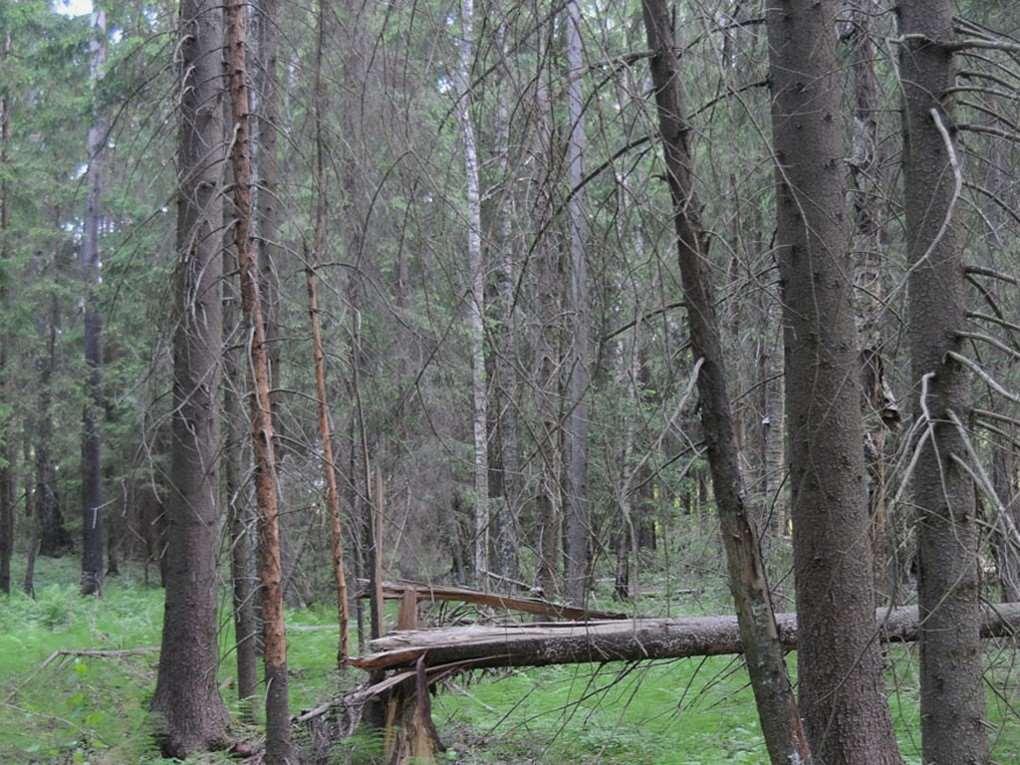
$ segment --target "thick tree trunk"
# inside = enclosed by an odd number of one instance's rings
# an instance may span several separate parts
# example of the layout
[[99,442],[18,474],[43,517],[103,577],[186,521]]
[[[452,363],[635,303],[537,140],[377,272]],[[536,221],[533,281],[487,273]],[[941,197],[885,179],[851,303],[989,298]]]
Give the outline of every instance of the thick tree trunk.
[[[81,255],[82,274],[84,283],[84,345],[88,392],[83,413],[82,452],[82,474],[83,496],[81,576],[80,587],[82,595],[101,595],[104,570],[103,550],[105,521],[103,512],[101,436],[99,419],[104,408],[102,386],[102,319],[98,305],[98,291],[100,280],[99,230],[101,217],[102,175],[101,153],[106,139],[107,126],[99,103],[93,103],[93,122],[87,134],[88,165],[86,175],[86,210]],[[90,42],[92,95],[95,101],[107,53],[106,12],[97,4],[93,16],[93,38]]]
[[773,763],[808,762],[811,756],[804,734],[780,642],[756,532],[745,505],[734,422],[727,386],[727,375],[710,281],[705,262],[709,240],[698,219],[699,207],[693,188],[693,165],[689,146],[672,18],[666,0],[643,0],[644,16],[649,47],[654,51],[651,68],[668,177],[692,349],[701,369],[695,368],[701,404],[701,415],[726,557],[731,592],[736,607],[740,633],[766,743]]
[[272,765],[281,765],[291,760],[286,634],[283,601],[276,467],[272,415],[270,365],[252,225],[253,216],[251,146],[249,134],[250,100],[247,79],[246,3],[242,0],[230,0],[226,7],[226,48],[232,120],[231,165],[233,173],[234,243],[238,261],[242,309],[253,334],[247,358],[252,372],[251,429],[255,459],[256,504],[259,516],[259,576],[262,592],[266,693],[266,761]]
[[777,249],[782,285],[786,354],[786,413],[788,420],[795,581],[802,638],[797,652],[800,708],[814,756],[824,765],[901,763],[885,698],[879,645],[872,639],[876,630],[860,397],[854,382],[859,376],[850,281],[849,230],[845,209],[846,189],[835,30],[837,0],[790,0],[766,12],[773,100],[772,115],[777,187]]
[[570,265],[567,283],[567,310],[569,314],[570,337],[566,362],[566,392],[563,446],[564,504],[566,555],[565,593],[567,600],[576,605],[583,605],[586,597],[591,533],[588,500],[588,408],[590,315],[586,251],[587,227],[585,216],[585,195],[582,186],[585,170],[585,152],[586,146],[583,85],[583,53],[581,35],[581,6],[579,0],[570,0],[566,10],[566,40],[569,82],[567,86],[568,114],[569,121],[566,158],[570,195],[567,207],[570,242]]
[[473,0],[461,0],[462,25],[458,76],[459,82],[458,118],[462,134],[467,188],[468,265],[470,285],[468,301],[468,331],[471,350],[474,463],[474,562],[475,576],[479,587],[487,584],[483,573],[489,569],[488,558],[489,536],[487,421],[488,400],[484,351],[484,330],[485,266],[483,260],[481,238],[481,209],[476,136],[471,114],[471,68],[474,59]]
[[969,376],[964,366],[946,354],[961,347],[956,333],[965,328],[965,293],[962,252],[953,220],[957,198],[956,178],[960,171],[950,103],[941,97],[955,83],[952,51],[954,3],[949,0],[901,0],[898,11],[902,44],[899,66],[904,97],[904,189],[910,271],[908,285],[912,391],[911,400],[923,399],[914,413],[925,439],[913,475],[913,500],[918,513],[919,603],[924,622],[920,639],[922,747],[925,762],[970,764],[987,762],[983,655],[979,638],[980,592],[978,557],[979,531],[975,516],[974,484],[966,470],[952,458],[967,460],[967,448],[953,417],[962,423],[968,420]]
[[219,392],[221,345],[221,248],[223,151],[222,68],[223,31],[221,6],[213,0],[183,0],[180,7],[180,130],[178,142],[177,321],[174,337],[174,408],[171,459],[172,490],[167,502],[166,602],[158,677],[152,708],[157,717],[162,750],[168,756],[181,757],[225,744],[228,714],[220,696],[216,674],[219,661],[217,643],[216,551],[219,526],[217,464],[219,444]]

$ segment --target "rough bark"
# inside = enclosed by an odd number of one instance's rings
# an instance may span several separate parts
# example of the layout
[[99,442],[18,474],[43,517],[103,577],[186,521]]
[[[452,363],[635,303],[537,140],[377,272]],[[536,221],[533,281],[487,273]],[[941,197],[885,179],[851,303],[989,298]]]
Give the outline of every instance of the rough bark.
[[174,369],[171,463],[172,489],[166,504],[167,534],[164,625],[156,689],[152,704],[162,751],[168,756],[181,757],[225,744],[228,715],[220,695],[217,680],[216,550],[219,524],[218,483],[220,349],[222,340],[220,231],[222,226],[223,125],[222,10],[215,0],[183,0],[180,7],[180,130],[178,140],[178,174],[176,324],[173,343]]
[[912,393],[911,400],[918,401],[914,414],[927,436],[913,474],[913,499],[918,521],[919,603],[924,622],[920,642],[922,749],[925,762],[972,764],[987,762],[987,736],[984,721],[985,696],[982,652],[978,633],[979,617],[978,526],[975,516],[974,485],[968,473],[951,458],[967,459],[967,449],[951,415],[966,423],[969,405],[969,376],[966,368],[946,354],[961,349],[957,332],[965,328],[965,290],[961,247],[953,220],[957,193],[958,149],[952,123],[951,104],[940,96],[954,84],[953,54],[947,46],[953,38],[953,3],[949,0],[901,0],[898,7],[900,31],[904,38],[899,64],[904,100],[904,196],[910,273],[908,282]]
[[693,353],[702,366],[696,371],[702,421],[727,564],[731,592],[736,608],[741,638],[765,740],[773,763],[807,762],[811,758],[780,643],[756,532],[745,505],[733,415],[726,382],[727,376],[706,260],[709,242],[698,217],[699,205],[693,188],[693,170],[678,67],[678,54],[670,11],[664,0],[643,0],[648,45],[655,52],[650,62],[673,210],[673,216]]
[[[514,305],[514,257],[515,245],[513,237],[514,193],[514,167],[511,162],[509,94],[503,91],[497,108],[496,121],[496,154],[502,185],[496,196],[498,203],[495,241],[498,254],[493,263],[495,287],[494,315],[496,320],[494,350],[495,385],[492,400],[499,457],[497,474],[499,494],[493,496],[498,504],[492,515],[496,572],[512,579],[518,579],[519,519],[521,498],[516,389],[516,365],[517,338]],[[500,25],[498,44],[505,57],[505,26]],[[505,77],[504,88],[511,83],[510,77]]]
[[266,761],[272,765],[281,765],[290,761],[293,755],[290,739],[286,633],[284,617],[276,467],[272,413],[270,364],[252,224],[253,217],[251,143],[249,130],[250,100],[247,79],[247,26],[244,0],[231,0],[226,7],[226,49],[232,121],[231,166],[233,174],[234,244],[238,262],[242,308],[253,333],[247,353],[252,376],[251,413],[251,434],[255,459],[255,485],[259,532],[258,574],[261,583],[266,691]]
[[858,362],[850,281],[850,232],[846,212],[846,185],[835,30],[837,0],[788,0],[770,8],[766,14],[773,99],[772,116],[777,192],[777,249],[784,307],[786,408],[789,449],[795,585],[802,639],[797,654],[800,709],[814,756],[825,765],[901,763],[885,698],[879,647],[875,641],[873,575],[863,449],[864,437],[858,388]]
[[102,176],[102,150],[106,139],[107,125],[98,98],[97,90],[107,53],[106,12],[97,4],[93,16],[92,38],[90,42],[90,60],[93,104],[92,123],[87,133],[86,209],[81,254],[81,263],[84,293],[84,347],[87,393],[83,415],[82,448],[82,482],[83,486],[81,571],[80,588],[82,595],[101,595],[104,570],[103,549],[105,520],[103,511],[101,435],[99,419],[104,408],[102,386],[102,318],[98,304],[100,273],[99,231],[101,218]]
[[471,68],[474,59],[473,0],[462,0],[458,80],[458,100],[457,111],[464,150],[465,173],[467,188],[467,248],[470,289],[467,302],[469,339],[471,351],[474,464],[474,560],[475,576],[480,586],[484,584],[484,572],[488,570],[489,523],[488,490],[487,417],[488,400],[484,352],[485,267],[483,261],[481,238],[481,210],[478,161],[475,130],[471,114]]
[[585,170],[585,153],[586,145],[582,72],[584,66],[581,33],[581,6],[579,0],[571,0],[566,7],[566,41],[569,82],[567,86],[568,128],[566,159],[570,194],[567,209],[570,243],[570,262],[566,300],[570,331],[565,368],[566,409],[563,428],[563,486],[566,553],[565,595],[568,601],[580,606],[586,598],[589,558],[590,523],[588,501],[588,407],[590,322],[586,243],[585,196],[582,186]]
[[[478,625],[393,633],[370,643],[375,653],[352,660],[356,667],[375,670],[413,666],[423,654],[430,668],[462,661],[464,669],[491,666],[544,666],[554,664],[637,661],[719,655],[742,654],[744,646],[737,616],[707,616],[673,619],[653,618],[579,622],[554,622],[490,626]],[[879,609],[873,616],[879,625],[878,638],[884,642],[913,642],[918,638],[918,609],[913,606],[893,609]],[[985,638],[1011,636],[1020,625],[1020,603],[984,609],[976,627]],[[796,650],[805,637],[794,613],[776,613],[777,640],[785,650]],[[785,759],[783,765],[805,760]]]

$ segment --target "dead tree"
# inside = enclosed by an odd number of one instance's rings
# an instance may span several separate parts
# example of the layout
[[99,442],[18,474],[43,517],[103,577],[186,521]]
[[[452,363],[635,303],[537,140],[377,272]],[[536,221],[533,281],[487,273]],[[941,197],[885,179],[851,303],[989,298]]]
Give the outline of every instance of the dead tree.
[[267,689],[266,699],[267,763],[281,765],[291,759],[288,701],[287,652],[283,600],[277,490],[276,459],[274,447],[269,356],[252,228],[252,169],[249,130],[250,104],[247,79],[246,22],[246,3],[241,0],[231,0],[226,7],[226,49],[232,119],[231,164],[233,173],[234,239],[239,271],[242,308],[252,333],[248,349],[248,359],[252,375],[251,420],[255,465],[256,502],[259,518],[259,577],[262,590],[262,610],[264,637],[264,660]]

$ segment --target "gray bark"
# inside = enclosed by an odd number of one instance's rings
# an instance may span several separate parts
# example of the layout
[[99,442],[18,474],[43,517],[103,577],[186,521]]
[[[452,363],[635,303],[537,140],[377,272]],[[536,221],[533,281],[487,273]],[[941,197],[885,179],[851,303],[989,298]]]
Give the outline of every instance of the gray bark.
[[567,171],[571,195],[567,207],[570,242],[570,266],[567,284],[567,307],[570,325],[570,336],[566,361],[566,414],[564,420],[564,513],[566,525],[566,563],[565,594],[568,601],[580,606],[585,601],[589,556],[590,523],[588,501],[588,408],[590,315],[586,244],[585,195],[581,186],[585,171],[586,138],[582,87],[584,67],[581,34],[581,8],[579,0],[571,0],[567,6],[566,39],[569,83],[567,87],[568,110]]
[[218,645],[216,549],[220,519],[218,503],[219,395],[221,341],[221,230],[223,222],[222,185],[224,153],[223,132],[223,29],[221,4],[212,0],[182,0],[180,11],[180,130],[178,139],[177,322],[174,334],[174,409],[171,454],[172,490],[167,500],[168,539],[164,625],[156,690],[152,704],[164,755],[180,757],[224,744],[228,717],[217,683]]
[[802,638],[797,651],[800,710],[814,756],[824,765],[901,763],[886,702],[875,620],[861,410],[857,387],[858,363],[850,281],[849,230],[846,212],[846,183],[840,117],[841,103],[835,33],[837,0],[790,0],[770,6],[766,13],[772,90],[773,145],[776,159],[777,248],[784,308],[786,408],[789,450],[795,586]]
[[899,11],[900,33],[905,36],[899,63],[904,99],[904,180],[908,261],[911,265],[908,283],[912,402],[927,394],[914,413],[926,437],[913,476],[913,498],[918,520],[919,603],[924,622],[920,639],[922,747],[925,762],[972,764],[987,762],[983,657],[979,638],[980,588],[977,553],[979,540],[973,480],[952,457],[968,459],[962,435],[950,420],[951,414],[966,423],[969,406],[969,374],[965,367],[945,354],[959,350],[961,341],[955,333],[965,328],[966,299],[961,248],[954,222],[958,149],[952,126],[951,104],[940,96],[955,83],[953,57],[946,44],[952,41],[954,4],[949,0],[900,0]]

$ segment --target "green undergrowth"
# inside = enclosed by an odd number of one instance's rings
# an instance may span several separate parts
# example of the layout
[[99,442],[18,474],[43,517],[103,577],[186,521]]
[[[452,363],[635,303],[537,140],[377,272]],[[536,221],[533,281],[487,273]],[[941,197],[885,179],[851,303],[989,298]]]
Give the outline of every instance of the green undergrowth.
[[[446,761],[470,764],[604,763],[608,765],[706,765],[767,762],[746,675],[740,661],[728,656],[655,663],[561,666],[537,669],[476,672],[453,679],[433,700],[434,719],[447,747]],[[102,600],[79,598],[76,586],[77,560],[40,560],[36,600],[17,593],[0,602],[0,764],[83,763],[102,765],[166,763],[153,748],[147,706],[154,686],[162,615],[162,591],[128,575],[108,581]],[[339,679],[334,667],[336,646],[335,613],[331,607],[319,606],[288,612],[291,708],[308,708],[362,679],[354,669]],[[1014,650],[989,642],[989,719],[993,729],[995,763],[1020,763],[1020,723],[1011,709],[1020,708]],[[911,648],[890,648],[887,676],[893,716],[907,763],[919,763],[916,656]],[[379,739],[362,733],[336,745],[335,762],[364,765],[378,760]],[[236,719],[240,718],[233,685],[232,637],[229,612],[223,604],[221,690]],[[145,650],[115,657],[58,657],[43,665],[55,651],[78,650]],[[233,733],[239,738],[256,739],[260,729],[237,723]],[[221,754],[192,760],[209,764],[233,761]],[[686,613],[712,610],[705,602],[689,604]]]

